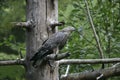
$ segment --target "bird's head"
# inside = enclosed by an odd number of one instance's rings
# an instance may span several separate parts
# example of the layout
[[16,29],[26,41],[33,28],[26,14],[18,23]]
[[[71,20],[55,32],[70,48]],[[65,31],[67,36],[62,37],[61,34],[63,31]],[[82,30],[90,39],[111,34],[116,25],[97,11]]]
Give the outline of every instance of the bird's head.
[[61,30],[64,32],[70,32],[75,31],[75,28],[70,26],[67,26],[69,27],[65,27],[65,28]]

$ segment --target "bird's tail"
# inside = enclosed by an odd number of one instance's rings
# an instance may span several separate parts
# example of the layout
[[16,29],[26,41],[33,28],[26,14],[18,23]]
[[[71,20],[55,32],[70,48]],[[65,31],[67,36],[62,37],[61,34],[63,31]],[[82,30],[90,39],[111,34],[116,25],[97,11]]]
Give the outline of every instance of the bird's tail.
[[36,66],[37,64],[35,63],[39,63],[39,65],[42,63],[43,59],[47,54],[45,54],[49,51],[47,50],[43,50],[45,51],[41,50],[36,53],[35,54],[30,60],[31,61],[33,61],[32,66]]

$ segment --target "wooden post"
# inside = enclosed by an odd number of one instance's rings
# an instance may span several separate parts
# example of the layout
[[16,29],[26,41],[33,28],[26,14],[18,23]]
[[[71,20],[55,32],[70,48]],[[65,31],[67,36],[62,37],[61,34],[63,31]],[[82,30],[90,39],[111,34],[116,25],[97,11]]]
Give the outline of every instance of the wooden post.
[[58,68],[57,63],[54,70],[52,71],[51,72],[51,67],[46,63],[37,68],[33,68],[31,64],[30,59],[33,55],[38,49],[39,48],[40,48],[42,43],[54,32],[52,31],[57,31],[55,30],[51,30],[50,26],[49,25],[53,22],[57,22],[58,16],[58,1],[56,0],[26,0],[27,9],[26,7],[27,13],[27,21],[32,20],[35,24],[36,25],[32,28],[28,28],[26,34],[26,52],[27,50],[25,62],[26,66],[25,65],[26,71],[26,76],[27,80],[58,80]]

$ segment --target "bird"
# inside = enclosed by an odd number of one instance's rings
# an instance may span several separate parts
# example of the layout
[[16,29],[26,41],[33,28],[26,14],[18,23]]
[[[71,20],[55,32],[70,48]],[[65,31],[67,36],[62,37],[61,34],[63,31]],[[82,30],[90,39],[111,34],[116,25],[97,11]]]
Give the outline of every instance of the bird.
[[42,45],[38,50],[33,56],[30,60],[31,61],[33,61],[32,66],[35,66],[37,62],[38,60],[41,65],[41,61],[48,55],[54,53],[57,49],[61,50],[65,45],[68,39],[68,38],[70,35],[75,29],[75,28],[71,26],[67,26],[69,27],[66,27],[59,31],[50,36],[47,40],[44,41]]

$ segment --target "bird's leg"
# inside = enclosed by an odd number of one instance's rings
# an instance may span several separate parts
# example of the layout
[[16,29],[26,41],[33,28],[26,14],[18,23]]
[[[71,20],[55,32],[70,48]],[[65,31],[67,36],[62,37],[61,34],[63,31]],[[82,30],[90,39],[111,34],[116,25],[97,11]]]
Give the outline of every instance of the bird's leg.
[[[49,64],[51,68],[51,72],[53,72],[55,68],[54,60],[49,60],[49,63],[47,64]],[[54,49],[53,52],[55,55],[59,53],[59,48],[58,47]]]
[[[50,67],[55,67],[54,64],[54,60],[49,60],[48,63]],[[57,54],[56,53],[57,49],[58,48],[53,49],[53,53]]]

